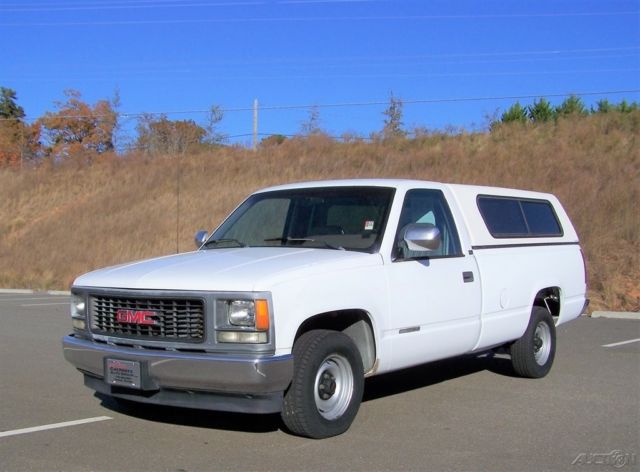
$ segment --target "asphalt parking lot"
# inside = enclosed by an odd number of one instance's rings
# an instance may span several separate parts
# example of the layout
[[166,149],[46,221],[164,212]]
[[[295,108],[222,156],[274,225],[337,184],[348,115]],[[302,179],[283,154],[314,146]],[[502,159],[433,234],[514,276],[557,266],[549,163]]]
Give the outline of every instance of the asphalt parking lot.
[[555,367],[545,379],[529,380],[513,377],[508,360],[501,356],[466,356],[369,379],[366,384],[365,400],[351,429],[342,436],[319,441],[294,437],[284,432],[277,415],[256,416],[152,407],[126,410],[106,398],[98,398],[82,384],[82,376],[63,360],[60,339],[70,330],[67,297],[47,294],[0,294],[0,471],[57,470],[144,470],[192,471],[201,470],[500,470],[640,470],[640,320],[592,319],[584,317],[559,328]]

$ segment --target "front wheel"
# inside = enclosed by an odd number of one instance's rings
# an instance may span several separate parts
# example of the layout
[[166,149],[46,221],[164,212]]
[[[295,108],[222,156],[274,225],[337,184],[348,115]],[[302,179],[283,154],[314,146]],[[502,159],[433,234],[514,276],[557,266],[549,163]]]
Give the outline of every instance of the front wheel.
[[511,353],[512,365],[517,374],[523,377],[534,378],[540,378],[545,376],[550,370],[554,360],[556,345],[556,334],[554,321],[549,311],[541,307],[535,306],[532,312],[529,324],[524,334],[521,338],[511,345],[510,352]]
[[337,435],[346,432],[356,415],[360,405],[364,388],[364,375],[362,361],[359,351],[351,339],[343,333],[326,330],[313,330],[302,335],[296,342],[293,349],[294,363],[294,373],[292,383],[285,395],[282,416],[284,423],[292,433],[318,439]]

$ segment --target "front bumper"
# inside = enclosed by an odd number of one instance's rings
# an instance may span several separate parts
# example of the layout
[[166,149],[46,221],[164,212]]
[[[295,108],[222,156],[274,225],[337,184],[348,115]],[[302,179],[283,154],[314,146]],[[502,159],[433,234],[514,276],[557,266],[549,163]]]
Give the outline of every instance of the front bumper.
[[[85,384],[96,391],[109,395],[142,402],[228,411],[256,412],[269,413],[279,411],[283,393],[290,383],[293,373],[293,359],[291,355],[268,357],[177,352],[118,347],[97,343],[70,335],[63,338],[64,358],[85,374]],[[143,390],[135,390],[112,386],[104,382],[105,372],[105,362],[106,358],[141,362],[144,367]]]

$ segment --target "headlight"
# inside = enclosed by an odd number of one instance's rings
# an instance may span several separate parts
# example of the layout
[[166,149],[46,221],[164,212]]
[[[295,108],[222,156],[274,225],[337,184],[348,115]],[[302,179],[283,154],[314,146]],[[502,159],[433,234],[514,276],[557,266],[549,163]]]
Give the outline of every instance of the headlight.
[[255,327],[255,302],[246,300],[237,300],[230,302],[228,309],[228,318],[229,324],[236,326],[242,326]]
[[267,331],[269,328],[269,310],[267,300],[261,299],[256,300],[234,300],[229,302],[227,315],[228,323],[233,326],[251,327],[258,331]]
[[86,329],[86,302],[84,297],[80,295],[76,294],[72,294],[71,298],[70,315],[71,313],[72,323],[74,328],[82,330]]
[[221,301],[224,312],[224,318],[219,326],[221,328],[217,334],[217,338],[218,342],[227,343],[267,343],[270,324],[270,317],[268,301],[265,299],[258,299],[254,300],[233,300]]

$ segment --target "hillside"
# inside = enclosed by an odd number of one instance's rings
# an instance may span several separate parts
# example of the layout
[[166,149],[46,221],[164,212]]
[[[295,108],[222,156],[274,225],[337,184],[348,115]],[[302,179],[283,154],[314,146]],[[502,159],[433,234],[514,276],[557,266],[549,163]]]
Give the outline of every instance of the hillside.
[[44,289],[67,289],[75,276],[92,269],[131,260],[175,252],[177,244],[177,176],[180,169],[179,251],[192,250],[194,230],[214,227],[245,196],[256,189],[276,183],[329,178],[371,177],[398,177],[523,188],[554,193],[561,199],[577,228],[587,255],[592,309],[640,310],[640,111],[625,114],[615,113],[560,119],[557,123],[500,125],[490,133],[464,134],[430,134],[416,139],[369,143],[361,141],[338,143],[322,135],[286,141],[279,145],[264,146],[257,152],[235,147],[225,147],[205,154],[153,157],[138,155],[104,157],[90,165],[72,162],[17,171],[0,170],[0,287],[22,287]]

